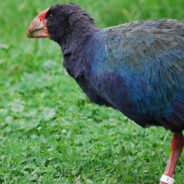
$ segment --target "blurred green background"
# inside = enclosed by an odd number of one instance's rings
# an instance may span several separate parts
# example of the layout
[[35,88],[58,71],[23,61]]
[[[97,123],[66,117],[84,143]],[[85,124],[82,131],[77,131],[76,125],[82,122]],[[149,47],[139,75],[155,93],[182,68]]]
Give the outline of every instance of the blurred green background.
[[[52,0],[32,1],[12,0],[0,1],[1,12],[0,10],[0,183],[7,184],[43,183],[48,184],[94,183],[111,184],[117,183],[128,184],[152,184],[157,183],[160,176],[163,172],[170,152],[169,143],[172,134],[161,128],[152,127],[148,129],[143,129],[129,120],[119,112],[107,107],[100,107],[90,102],[85,95],[77,85],[73,79],[71,79],[62,67],[62,55],[59,46],[48,39],[32,40],[26,40],[26,31],[33,18],[41,11],[60,1]],[[132,21],[151,18],[162,18],[164,17],[182,19],[184,18],[184,0],[179,0],[73,0],[73,2],[80,4],[84,9],[90,13],[100,27],[106,27]],[[184,174],[184,157],[182,156],[178,165],[175,176],[176,184],[184,184],[183,178]]]

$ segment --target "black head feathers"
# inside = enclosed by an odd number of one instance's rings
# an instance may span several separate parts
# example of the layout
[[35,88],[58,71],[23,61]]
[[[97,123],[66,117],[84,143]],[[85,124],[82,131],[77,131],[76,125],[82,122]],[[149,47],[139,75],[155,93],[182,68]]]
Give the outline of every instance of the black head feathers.
[[75,39],[80,37],[82,40],[86,35],[90,35],[92,31],[93,32],[99,29],[92,18],[91,18],[89,14],[78,5],[73,3],[59,3],[52,6],[51,7],[48,12],[45,18],[46,18],[47,25],[48,31],[51,35],[51,39],[57,42],[61,45],[65,44],[71,39]]

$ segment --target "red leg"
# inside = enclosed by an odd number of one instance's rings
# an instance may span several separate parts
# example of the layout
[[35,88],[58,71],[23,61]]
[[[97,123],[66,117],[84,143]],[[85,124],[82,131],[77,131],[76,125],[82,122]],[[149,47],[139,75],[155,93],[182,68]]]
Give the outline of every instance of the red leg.
[[[173,137],[171,141],[171,154],[169,160],[168,159],[167,165],[165,170],[164,175],[169,177],[172,178],[178,161],[183,149],[184,145],[184,138],[182,132],[174,132],[173,135]],[[169,182],[166,182],[160,181],[160,184],[169,184]]]

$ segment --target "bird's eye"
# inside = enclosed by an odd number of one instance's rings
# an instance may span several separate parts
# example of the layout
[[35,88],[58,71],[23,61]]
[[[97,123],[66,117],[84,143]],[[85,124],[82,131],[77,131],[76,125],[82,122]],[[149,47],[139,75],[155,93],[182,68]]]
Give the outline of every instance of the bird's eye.
[[51,12],[49,15],[49,17],[53,17],[54,16]]
[[54,17],[54,14],[53,13],[49,13],[47,17],[50,18]]

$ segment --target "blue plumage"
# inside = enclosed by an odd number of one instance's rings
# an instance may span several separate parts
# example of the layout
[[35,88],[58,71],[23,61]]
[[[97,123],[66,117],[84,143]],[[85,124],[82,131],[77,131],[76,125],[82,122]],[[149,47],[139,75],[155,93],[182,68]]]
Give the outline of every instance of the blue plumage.
[[[53,6],[42,14],[41,18],[45,15],[47,31],[44,36],[49,34],[49,37],[60,45],[64,56],[64,65],[68,72],[78,83],[91,100],[97,104],[110,106],[119,110],[131,119],[142,126],[155,125],[160,125],[173,131],[180,131],[184,129],[184,32],[184,21],[180,20],[167,19],[145,20],[102,29],[99,28],[89,14],[79,6],[72,3],[60,3]],[[36,30],[30,28],[28,32],[32,30],[32,34],[26,34],[35,37],[39,33],[40,29]],[[34,22],[33,26],[38,24]]]
[[[183,78],[184,68],[184,26],[183,21],[164,19],[159,20],[152,20],[136,22],[108,28],[100,30],[91,37],[85,45],[82,53],[85,64],[85,71],[88,65],[88,71],[85,76],[88,84],[84,83],[80,84],[85,90],[90,98],[97,103],[99,98],[104,100],[99,100],[99,104],[103,104],[102,101],[106,104],[118,109],[130,118],[142,126],[153,125],[161,125],[168,129],[175,131],[183,130],[184,126],[184,82]],[[95,95],[98,96],[98,99],[93,99]],[[93,89],[93,93],[87,92]]]

